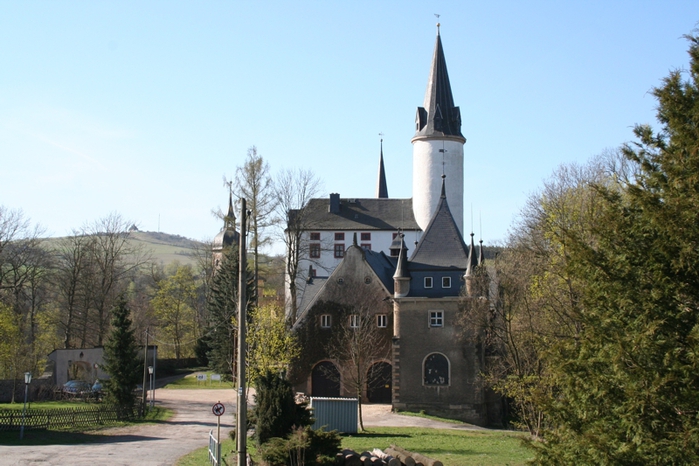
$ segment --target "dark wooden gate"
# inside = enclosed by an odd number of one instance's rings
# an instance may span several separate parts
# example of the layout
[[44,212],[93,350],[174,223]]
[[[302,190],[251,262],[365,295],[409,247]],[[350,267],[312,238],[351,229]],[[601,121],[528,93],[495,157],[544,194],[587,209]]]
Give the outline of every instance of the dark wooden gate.
[[369,402],[376,403],[392,403],[392,365],[386,362],[381,362],[372,365],[367,374],[367,395]]
[[340,397],[340,374],[338,368],[331,362],[325,361],[319,363],[313,368],[312,375],[312,380],[311,395],[317,397]]

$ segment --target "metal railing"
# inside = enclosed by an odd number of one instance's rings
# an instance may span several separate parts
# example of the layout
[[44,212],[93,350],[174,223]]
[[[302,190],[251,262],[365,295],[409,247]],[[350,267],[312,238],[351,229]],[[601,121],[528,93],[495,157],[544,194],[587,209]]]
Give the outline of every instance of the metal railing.
[[213,434],[213,430],[210,430],[209,437],[209,446],[208,450],[209,452],[209,461],[212,466],[219,466],[221,461],[221,446]]

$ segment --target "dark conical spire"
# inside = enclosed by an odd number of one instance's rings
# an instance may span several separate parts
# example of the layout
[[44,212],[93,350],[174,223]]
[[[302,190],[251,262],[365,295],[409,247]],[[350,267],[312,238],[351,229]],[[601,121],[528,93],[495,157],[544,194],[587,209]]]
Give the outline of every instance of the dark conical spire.
[[479,242],[479,249],[478,262],[478,266],[482,265],[485,261],[484,256],[483,242],[482,238]]
[[376,198],[388,198],[388,194],[386,178],[385,174],[382,143],[383,140],[381,139],[380,159],[378,177]]
[[401,232],[400,237],[400,241],[401,245],[396,268],[393,278],[406,278],[411,277],[408,270],[407,257],[407,247],[403,239],[404,236]]
[[418,108],[416,120],[416,132],[415,137],[422,136],[454,136],[463,138],[461,131],[461,120],[459,107],[455,106],[447,70],[438,24],[436,43],[423,107]]
[[236,219],[233,206],[232,199],[232,193],[229,193],[229,204],[228,211],[224,219],[224,229],[231,229],[235,230],[235,225]]
[[465,274],[466,278],[467,277],[471,276],[475,270],[478,264],[478,259],[476,255],[474,240],[474,233],[470,233],[471,238],[468,255],[468,265]]

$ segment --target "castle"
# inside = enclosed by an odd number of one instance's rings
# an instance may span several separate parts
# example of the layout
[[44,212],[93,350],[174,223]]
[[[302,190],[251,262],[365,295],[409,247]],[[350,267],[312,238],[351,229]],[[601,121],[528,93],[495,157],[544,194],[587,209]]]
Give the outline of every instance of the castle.
[[[357,381],[361,382],[362,399],[372,402],[391,403],[395,409],[419,411],[456,418],[479,425],[498,424],[502,416],[499,398],[487,390],[481,378],[485,357],[476,340],[465,337],[459,322],[461,290],[469,284],[473,273],[484,261],[483,246],[475,247],[472,233],[468,247],[463,239],[464,159],[460,109],[454,103],[438,24],[437,37],[423,106],[417,108],[413,143],[413,197],[409,199],[389,199],[381,148],[376,198],[342,198],[335,192],[325,199],[313,199],[300,211],[290,213],[304,216],[302,240],[305,253],[298,268],[302,272],[296,279],[297,296],[293,308],[293,329],[299,337],[302,349],[301,355],[291,368],[289,376],[297,391],[316,396],[354,396]],[[371,352],[361,367],[332,350],[342,335],[360,335],[360,329],[371,327]]]

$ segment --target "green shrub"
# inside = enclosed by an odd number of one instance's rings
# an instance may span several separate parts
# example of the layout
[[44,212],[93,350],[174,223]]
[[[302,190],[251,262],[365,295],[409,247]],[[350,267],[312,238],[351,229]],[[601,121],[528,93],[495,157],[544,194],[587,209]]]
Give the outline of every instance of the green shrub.
[[281,376],[268,371],[257,379],[257,387],[255,415],[257,421],[255,433],[258,445],[262,445],[273,437],[286,438],[292,431],[293,427],[304,427],[312,424],[311,413],[307,408],[306,404],[296,404],[291,384]]
[[258,450],[263,461],[270,466],[296,466],[305,464],[309,465],[330,466],[334,464],[336,454],[341,450],[341,439],[337,431],[326,432],[322,430],[314,431],[309,427],[295,429],[288,438],[270,438],[267,442],[260,446]]

